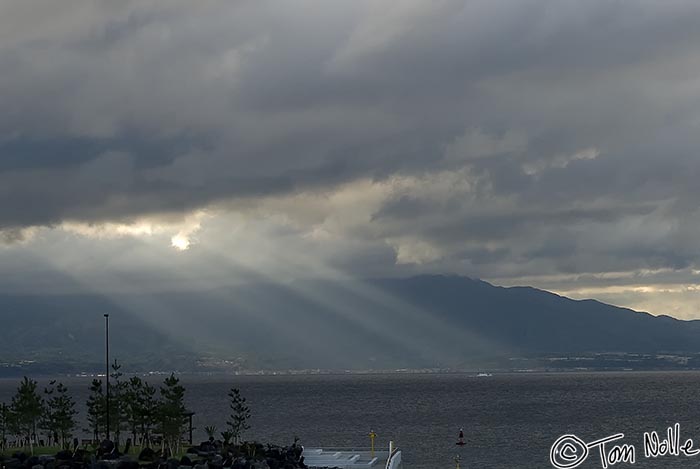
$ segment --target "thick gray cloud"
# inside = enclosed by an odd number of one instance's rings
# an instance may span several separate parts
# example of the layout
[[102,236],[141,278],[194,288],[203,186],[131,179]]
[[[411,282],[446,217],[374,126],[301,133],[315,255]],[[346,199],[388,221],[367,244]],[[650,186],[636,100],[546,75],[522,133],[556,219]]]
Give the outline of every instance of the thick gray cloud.
[[[695,234],[699,230],[700,112],[700,5],[690,1],[385,1],[96,1],[92,2],[16,0],[0,3],[0,243],[37,254],[64,234],[40,234],[55,227],[102,239],[102,246],[116,242],[103,232],[150,221],[172,227],[202,210],[228,221],[207,218],[182,236],[198,232],[200,246],[225,250],[227,229],[251,230],[250,238],[304,251],[339,269],[364,275],[451,271],[512,283],[527,281],[562,291],[575,291],[574,277],[593,288],[601,276],[613,275],[620,286],[641,272],[675,272],[674,283],[694,284],[700,253]],[[660,273],[644,282],[663,285],[669,277]],[[81,250],[79,236],[66,249]]]

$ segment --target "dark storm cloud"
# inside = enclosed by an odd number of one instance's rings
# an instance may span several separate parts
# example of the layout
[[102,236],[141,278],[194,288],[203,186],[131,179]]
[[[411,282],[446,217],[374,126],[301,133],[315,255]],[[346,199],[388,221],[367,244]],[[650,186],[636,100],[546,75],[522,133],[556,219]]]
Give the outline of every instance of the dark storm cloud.
[[[0,228],[3,242],[20,241],[24,228],[74,222],[128,221],[142,216],[185,213],[217,203],[234,209],[274,198],[278,211],[293,220],[307,220],[288,205],[300,194],[317,192],[324,197],[360,181],[374,180],[382,192],[367,206],[362,226],[336,223],[331,234],[350,247],[340,264],[362,270],[352,259],[387,258],[387,245],[398,253],[391,261],[459,272],[502,278],[537,273],[601,272],[650,268],[693,269],[700,256],[693,234],[699,229],[700,97],[699,75],[700,7],[696,2],[522,1],[504,2],[455,0],[386,2],[344,1],[135,2],[51,3],[22,0],[0,5]],[[333,206],[319,210],[311,225],[332,217]],[[349,193],[360,200],[362,190]]]

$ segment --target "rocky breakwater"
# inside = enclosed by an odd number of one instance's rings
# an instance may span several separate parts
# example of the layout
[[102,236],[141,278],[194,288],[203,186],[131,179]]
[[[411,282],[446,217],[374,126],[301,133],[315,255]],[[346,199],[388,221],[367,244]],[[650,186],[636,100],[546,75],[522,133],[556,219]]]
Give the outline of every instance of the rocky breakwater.
[[166,450],[143,448],[138,455],[120,453],[111,441],[103,441],[96,450],[78,449],[74,451],[61,451],[53,455],[32,456],[20,451],[4,456],[0,455],[0,466],[4,469],[225,469],[307,469],[302,454],[302,447],[296,444],[287,447],[260,444],[255,442],[236,445],[226,445],[219,441],[208,441],[187,449],[186,453],[180,457],[174,457]]

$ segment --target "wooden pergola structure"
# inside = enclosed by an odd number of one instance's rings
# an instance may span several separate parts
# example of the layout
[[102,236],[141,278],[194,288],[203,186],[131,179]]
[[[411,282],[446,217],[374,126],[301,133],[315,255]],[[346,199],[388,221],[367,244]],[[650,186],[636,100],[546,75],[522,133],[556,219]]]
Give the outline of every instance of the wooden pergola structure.
[[188,440],[190,445],[194,444],[193,443],[193,415],[195,415],[195,412],[189,411],[185,411],[182,415],[188,419],[188,436],[189,436]]

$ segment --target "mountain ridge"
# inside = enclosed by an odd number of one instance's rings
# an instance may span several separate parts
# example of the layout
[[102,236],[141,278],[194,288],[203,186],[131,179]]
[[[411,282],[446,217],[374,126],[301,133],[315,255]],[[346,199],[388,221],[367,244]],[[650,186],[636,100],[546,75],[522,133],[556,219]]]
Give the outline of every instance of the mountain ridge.
[[679,319],[610,305],[594,299],[577,300],[529,286],[501,287],[481,280],[453,275],[423,275],[403,278],[378,278],[361,281],[297,280],[284,284],[260,283],[195,292],[166,292],[144,295],[0,295],[0,315],[4,330],[0,353],[5,362],[34,361],[48,369],[63,362],[71,372],[102,368],[104,311],[112,314],[113,353],[135,369],[215,370],[220,369],[307,369],[479,368],[519,357],[608,353],[655,354],[663,352],[700,353],[700,321]]

